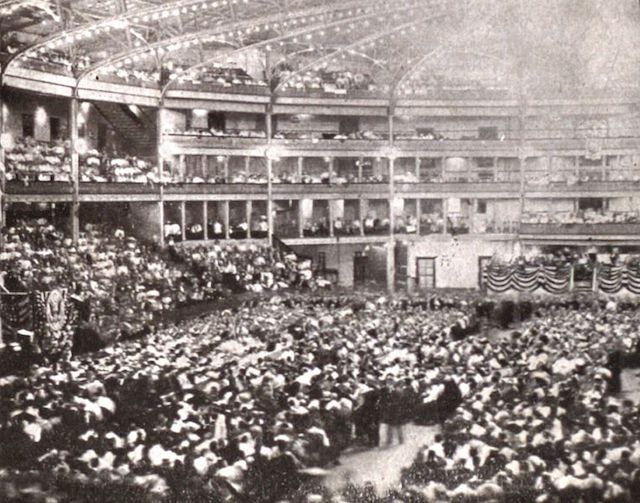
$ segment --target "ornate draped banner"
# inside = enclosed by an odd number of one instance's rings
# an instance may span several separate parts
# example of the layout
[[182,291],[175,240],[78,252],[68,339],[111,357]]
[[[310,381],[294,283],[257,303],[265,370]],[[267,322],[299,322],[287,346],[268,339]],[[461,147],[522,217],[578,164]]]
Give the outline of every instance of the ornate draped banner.
[[39,291],[34,293],[33,310],[34,330],[37,343],[44,356],[56,358],[68,356],[72,348],[75,314],[73,303],[69,301],[68,289],[55,289],[48,291]]
[[[531,292],[541,289],[550,293],[557,294],[567,292],[571,289],[571,266],[531,265],[499,265],[493,264],[486,267],[483,273],[484,283],[490,291],[501,293],[511,290],[523,292]],[[573,288],[578,290],[581,285],[591,291],[595,278],[595,287],[605,293],[615,293],[625,290],[635,294],[640,294],[640,267],[636,265],[622,265],[600,264],[595,271],[590,267],[584,267],[575,271]]]
[[513,289],[518,291],[531,292],[541,288],[550,293],[563,293],[569,290],[571,271],[569,267],[518,265],[489,265],[485,271],[486,284],[490,290],[500,293]]
[[606,264],[601,266],[597,276],[597,280],[599,289],[606,293],[615,293],[625,289],[635,294],[640,294],[640,271],[637,266],[613,265]]

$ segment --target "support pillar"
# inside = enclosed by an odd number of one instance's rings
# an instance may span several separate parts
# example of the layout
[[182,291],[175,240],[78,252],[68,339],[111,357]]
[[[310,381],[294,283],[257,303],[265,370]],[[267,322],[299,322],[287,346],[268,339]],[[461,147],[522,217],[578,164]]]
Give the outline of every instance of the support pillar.
[[157,166],[157,178],[160,184],[159,195],[159,226],[160,228],[159,237],[160,246],[163,247],[165,243],[164,228],[165,219],[164,214],[164,188],[163,167],[164,163],[162,143],[163,143],[163,130],[164,108],[161,102],[157,114],[156,148]]
[[205,241],[209,239],[208,232],[208,204],[207,200],[202,202],[203,208],[202,207],[203,215],[203,238]]
[[229,226],[230,220],[230,204],[228,200],[227,200],[223,202],[224,214],[224,224],[225,238],[226,240],[230,239],[230,230]]
[[[0,73],[0,229],[5,229],[5,223],[5,177],[6,172],[5,159],[5,149],[7,145],[5,143],[6,140],[4,132],[5,119],[4,114],[4,103],[2,91],[3,87],[1,71]],[[4,348],[3,335],[3,327],[2,318],[0,315],[0,348]],[[0,231],[0,248],[4,249],[4,233]],[[4,288],[4,281],[0,278],[1,284]],[[2,306],[2,301],[0,298],[0,309]]]
[[208,178],[208,157],[206,154],[201,156],[201,165],[202,177],[205,182],[207,182]]
[[[4,115],[4,101],[2,98],[2,76],[0,71],[0,229],[4,229],[5,211],[4,202],[5,180],[6,167],[5,164],[4,150],[6,146],[5,142],[4,127],[5,120]],[[0,348],[4,347],[2,316],[0,316]],[[0,232],[0,248],[4,249],[4,233]],[[4,280],[0,279],[0,285],[4,287]],[[2,306],[2,299],[0,299],[0,309]]]
[[181,214],[180,213],[181,221],[181,238],[183,242],[186,240],[186,202],[182,201],[180,206],[180,210]]
[[78,150],[78,100],[74,96],[70,101],[70,116],[69,120],[70,128],[70,144],[71,166],[71,177],[73,185],[71,218],[72,236],[75,245],[79,237],[79,159]]
[[392,236],[387,242],[385,246],[387,254],[386,261],[386,269],[387,289],[390,294],[393,294],[395,290],[395,276],[396,272],[395,263],[395,240]]
[[390,220],[389,239],[387,245],[387,289],[390,294],[393,294],[395,290],[395,221],[394,207],[395,191],[394,182],[395,158],[392,153],[389,157],[389,206]]
[[268,104],[265,117],[267,140],[268,147],[267,148],[267,220],[268,230],[267,234],[268,242],[270,246],[273,244],[273,233],[274,229],[273,212],[273,161],[272,156],[269,151],[272,141],[273,134],[272,111],[272,106]]
[[303,210],[302,199],[298,199],[298,235],[300,238],[304,237],[304,219]]
[[245,210],[245,218],[247,226],[247,238],[251,239],[252,235],[252,200],[248,200],[246,201]]
[[[1,71],[0,73],[0,229],[5,228],[5,215],[6,211],[5,204],[6,173],[5,156],[5,150],[7,147],[5,133],[5,125],[6,121],[5,114],[5,108],[2,91],[3,88]],[[4,233],[0,232],[0,247],[4,247]],[[1,319],[0,322],[0,345],[2,341],[1,335]]]
[[330,237],[334,237],[334,214],[335,200],[331,199],[329,201],[328,199],[329,231],[329,235]]
[[296,183],[302,183],[303,169],[304,158],[302,157],[298,157],[297,160],[297,174],[298,182]]
[[161,247],[164,247],[165,241],[164,230],[165,232],[164,225],[165,220],[164,213],[164,202],[162,201],[163,197],[163,188],[161,185],[160,190],[160,200],[157,204],[158,204],[159,213],[158,211],[159,219],[160,232],[159,237],[159,243]]
[[389,148],[390,150],[388,158],[389,194],[389,206],[390,222],[389,239],[387,245],[387,258],[386,262],[387,270],[387,289],[389,294],[393,295],[395,290],[395,277],[396,273],[395,266],[395,239],[394,235],[395,227],[394,201],[395,197],[395,160],[396,156],[394,150],[394,105],[389,107],[388,117],[389,133]]

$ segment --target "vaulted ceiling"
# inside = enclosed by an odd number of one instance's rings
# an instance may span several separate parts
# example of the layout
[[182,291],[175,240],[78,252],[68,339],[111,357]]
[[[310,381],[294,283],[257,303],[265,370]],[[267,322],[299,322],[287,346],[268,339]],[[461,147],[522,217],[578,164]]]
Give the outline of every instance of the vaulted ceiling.
[[126,72],[141,72],[148,76],[147,85],[166,89],[204,69],[222,67],[238,68],[257,81],[263,81],[274,93],[284,90],[289,82],[309,72],[357,71],[376,83],[381,93],[413,94],[418,89],[441,86],[503,88],[522,93],[575,92],[601,88],[625,92],[640,83],[640,8],[636,0],[343,0],[14,0],[0,0],[0,61],[4,68],[32,68],[84,79]]

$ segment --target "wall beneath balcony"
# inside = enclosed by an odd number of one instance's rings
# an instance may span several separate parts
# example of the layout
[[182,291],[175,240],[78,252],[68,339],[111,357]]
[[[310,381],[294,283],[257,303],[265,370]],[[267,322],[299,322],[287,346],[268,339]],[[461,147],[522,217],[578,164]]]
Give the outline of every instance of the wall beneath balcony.
[[514,240],[493,240],[470,235],[464,235],[453,237],[449,235],[433,235],[414,242],[410,242],[408,248],[407,271],[409,284],[416,284],[417,268],[417,259],[423,257],[434,257],[436,261],[436,288],[478,288],[479,284],[480,262],[480,257],[489,257],[495,254],[502,256],[509,256],[514,253]]
[[152,241],[158,239],[160,232],[160,207],[158,203],[152,202],[136,202],[130,204],[129,211],[131,223],[132,233],[136,238],[147,241]]
[[80,206],[80,225],[81,231],[85,231],[87,224],[111,227],[115,226],[120,229],[124,230],[126,234],[148,242],[158,238],[160,233],[160,216],[158,203],[152,202],[83,202]]
[[374,283],[384,288],[386,284],[386,249],[383,245],[345,244],[339,244],[325,245],[308,245],[294,246],[296,253],[311,257],[315,265],[320,264],[320,254],[324,252],[326,268],[338,270],[340,287],[354,287],[354,256],[358,251],[368,256],[367,284]]

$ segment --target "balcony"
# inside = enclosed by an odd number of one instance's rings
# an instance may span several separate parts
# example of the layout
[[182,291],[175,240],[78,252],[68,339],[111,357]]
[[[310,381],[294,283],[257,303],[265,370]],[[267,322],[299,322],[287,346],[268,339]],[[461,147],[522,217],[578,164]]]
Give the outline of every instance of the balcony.
[[632,241],[637,242],[640,238],[640,223],[610,223],[594,224],[590,223],[562,224],[552,223],[548,224],[528,223],[522,223],[520,227],[520,234],[523,239],[531,241],[563,242],[566,241],[583,241],[594,244],[601,241],[623,242]]
[[[438,182],[396,183],[394,189],[396,197],[415,198],[426,198],[463,197],[501,199],[518,198],[520,187],[519,182],[498,182],[486,181],[480,182],[460,181],[456,182]],[[314,183],[281,183],[272,185],[273,197],[283,199],[343,199],[373,198],[384,199],[389,196],[389,182],[374,183],[354,183],[336,184]],[[164,185],[164,195],[176,201],[181,195],[185,200],[201,198],[210,199],[221,197],[225,199],[241,199],[245,196],[256,199],[266,199],[268,191],[267,183],[169,183]],[[595,181],[572,185],[554,183],[544,187],[529,185],[525,188],[526,198],[583,197],[622,197],[638,191],[638,182],[603,182]],[[83,182],[79,184],[79,200],[93,201],[144,200],[159,200],[160,185],[133,183]],[[67,182],[35,182],[25,185],[19,182],[7,182],[6,195],[9,202],[26,201],[72,201],[73,185]]]
[[171,200],[181,200],[185,199],[189,200],[216,199],[222,196],[225,199],[267,199],[267,184],[261,184],[244,183],[238,184],[217,184],[195,183],[186,183],[184,184],[169,184],[164,186],[164,198]]
[[[405,157],[500,157],[517,158],[522,148],[518,139],[490,140],[470,139],[466,140],[448,139],[443,140],[398,138],[394,142],[394,148]],[[381,133],[379,139],[326,139],[322,138],[280,139],[272,139],[272,147],[289,154],[322,156],[329,155],[350,155],[380,156],[389,148],[389,141]],[[265,155],[263,150],[256,154],[256,150],[265,148],[267,144],[267,137],[214,136],[206,132],[201,133],[172,133],[165,136],[174,154],[207,154],[211,151],[246,150],[255,155]],[[588,141],[582,138],[550,138],[546,139],[527,139],[526,144],[526,156],[537,157],[555,154],[568,156],[583,155],[589,150]],[[597,149],[605,153],[635,153],[640,145],[639,139],[634,137],[598,138]]]
[[588,223],[570,224],[555,224],[557,223],[548,224],[522,223],[521,226],[521,234],[528,234],[568,235],[613,235],[636,234],[640,235],[640,223],[612,223],[592,224]]

